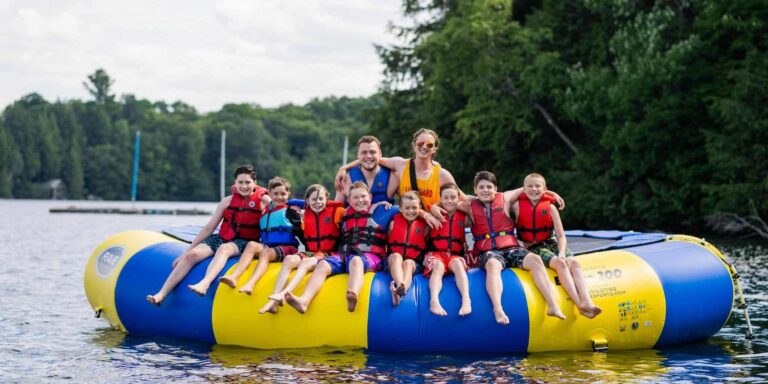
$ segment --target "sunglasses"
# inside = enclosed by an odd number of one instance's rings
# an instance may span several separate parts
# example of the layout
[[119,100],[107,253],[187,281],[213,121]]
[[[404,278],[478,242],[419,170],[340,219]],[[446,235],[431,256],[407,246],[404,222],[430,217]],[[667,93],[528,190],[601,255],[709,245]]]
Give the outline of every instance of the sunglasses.
[[416,146],[419,147],[424,147],[424,146],[429,149],[431,149],[435,147],[435,146],[434,142],[426,141],[418,141],[420,142],[416,142]]

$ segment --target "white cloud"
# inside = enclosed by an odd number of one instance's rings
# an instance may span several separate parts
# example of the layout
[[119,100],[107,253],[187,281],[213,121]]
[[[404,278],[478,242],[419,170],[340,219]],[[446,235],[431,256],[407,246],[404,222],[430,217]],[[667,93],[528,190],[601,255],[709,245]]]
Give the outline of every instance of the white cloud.
[[289,102],[300,104],[312,98],[333,95],[359,96],[372,94],[381,80],[382,68],[372,44],[386,44],[396,41],[386,30],[389,21],[401,22],[400,1],[280,0],[162,1],[137,0],[129,2],[107,1],[32,1],[0,1],[0,73],[3,85],[0,89],[0,106],[4,106],[31,92],[37,92],[52,101],[58,99],[85,99],[89,97],[82,84],[87,75],[102,67],[115,79],[114,91],[118,94],[132,93],[138,97],[171,102],[181,99],[203,111],[217,110],[227,102],[251,102],[270,107]]

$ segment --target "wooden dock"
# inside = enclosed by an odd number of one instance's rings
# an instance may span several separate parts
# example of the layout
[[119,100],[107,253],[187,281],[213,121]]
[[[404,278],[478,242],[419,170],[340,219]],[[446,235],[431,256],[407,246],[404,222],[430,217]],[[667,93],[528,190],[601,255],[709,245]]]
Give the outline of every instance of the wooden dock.
[[49,213],[85,213],[108,214],[148,215],[211,215],[210,211],[201,210],[196,208],[188,209],[142,208],[119,208],[97,207],[89,208],[71,206],[67,207],[50,208]]

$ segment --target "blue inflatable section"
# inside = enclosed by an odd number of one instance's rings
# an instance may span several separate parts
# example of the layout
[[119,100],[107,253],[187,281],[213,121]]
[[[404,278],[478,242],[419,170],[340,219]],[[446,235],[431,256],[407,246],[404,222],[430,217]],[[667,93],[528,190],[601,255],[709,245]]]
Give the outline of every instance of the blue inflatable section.
[[[211,320],[213,298],[218,286],[218,280],[213,283],[206,296],[200,297],[188,289],[187,285],[196,283],[203,277],[211,257],[195,266],[170,295],[166,297],[161,306],[150,305],[146,300],[146,295],[158,292],[171,270],[171,262],[187,248],[187,244],[175,242],[154,244],[136,253],[124,266],[117,281],[115,291],[115,304],[118,315],[129,333],[141,335],[162,335],[181,338],[193,339],[215,343]],[[228,261],[225,271],[236,262],[238,258],[233,258]],[[209,314],[201,317],[200,314]]]
[[[712,257],[710,252],[704,248],[691,243],[679,241],[670,241],[650,246],[643,246],[630,250],[649,264],[658,275],[664,291],[666,303],[666,313],[665,326],[655,347],[660,347],[679,343],[705,339],[716,333],[727,321],[733,301],[733,284],[726,266],[718,258]],[[719,293],[712,296],[712,292]]]
[[476,299],[472,303],[472,315],[465,317],[459,317],[458,312],[462,302],[453,276],[444,277],[440,298],[441,304],[448,314],[444,317],[432,315],[429,311],[430,294],[427,279],[420,275],[414,277],[414,282],[399,306],[393,308],[389,291],[390,277],[387,273],[377,273],[371,287],[371,298],[368,323],[368,346],[370,350],[389,351],[399,351],[414,350],[414,345],[418,345],[418,349],[425,352],[510,352],[526,353],[528,347],[529,321],[527,303],[521,282],[511,270],[504,270],[501,277],[505,288],[502,297],[502,304],[510,320],[510,324],[506,326],[497,324],[493,315],[491,303],[485,291],[485,271],[477,269],[468,272],[470,296]]

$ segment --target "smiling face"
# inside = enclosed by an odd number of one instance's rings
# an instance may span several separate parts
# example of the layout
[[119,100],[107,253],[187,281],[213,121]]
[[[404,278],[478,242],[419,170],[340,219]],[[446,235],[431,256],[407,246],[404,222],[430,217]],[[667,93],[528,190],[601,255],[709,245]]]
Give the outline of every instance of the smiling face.
[[269,190],[269,194],[272,200],[275,207],[285,205],[290,195],[290,193],[284,185],[279,185]]
[[236,189],[239,194],[244,197],[250,196],[254,189],[256,182],[250,174],[240,174],[235,178],[235,183]]
[[450,215],[455,211],[459,201],[459,195],[457,190],[452,188],[447,188],[442,191],[441,195],[440,204]]
[[406,219],[406,220],[411,221],[415,220],[419,215],[419,211],[420,207],[419,200],[409,199],[402,199],[400,204],[400,208],[401,212]]
[[327,193],[324,189],[319,191],[319,189],[311,193],[307,201],[312,211],[319,213],[323,211],[326,207],[327,201]]
[[532,176],[528,176],[524,181],[524,187],[523,191],[530,201],[534,202],[538,202],[543,194],[547,190],[545,181],[542,177]]
[[371,197],[369,193],[366,189],[362,188],[355,188],[350,191],[350,196],[349,201],[351,206],[357,211],[362,212],[366,212],[370,208],[371,202]]
[[358,146],[358,159],[362,168],[369,171],[375,170],[378,166],[381,155],[381,152],[378,143],[371,141],[373,142],[361,143]]
[[491,203],[497,191],[497,187],[491,182],[487,180],[481,180],[475,185],[474,189],[475,195],[484,203]]
[[427,158],[431,159],[435,155],[437,151],[437,144],[436,139],[431,133],[420,133],[412,143],[412,146],[415,156],[421,158]]

